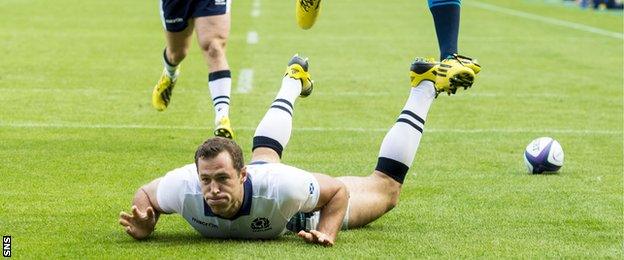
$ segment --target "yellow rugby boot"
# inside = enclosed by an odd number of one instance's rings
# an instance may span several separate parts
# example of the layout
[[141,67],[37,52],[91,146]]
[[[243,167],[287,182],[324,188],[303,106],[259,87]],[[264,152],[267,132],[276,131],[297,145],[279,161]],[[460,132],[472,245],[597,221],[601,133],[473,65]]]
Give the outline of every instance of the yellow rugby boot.
[[284,76],[287,76],[296,79],[300,80],[302,85],[302,89],[300,95],[300,97],[304,98],[308,96],[312,93],[313,87],[313,81],[310,74],[308,72],[308,58],[301,57],[296,53],[289,62]]
[[234,133],[230,123],[229,117],[225,116],[219,120],[219,122],[214,131],[214,135],[226,138],[233,139],[234,137]]
[[435,81],[436,89],[443,90],[449,94],[455,94],[458,88],[462,88],[466,89],[471,87],[474,83],[475,75],[482,69],[475,59],[464,56],[454,54],[441,61],[435,72],[437,76]]
[[170,102],[172,94],[173,89],[175,86],[180,69],[178,68],[173,78],[169,76],[166,70],[164,70],[157,84],[154,88],[152,94],[152,103],[153,107],[159,111],[164,111],[167,107]]
[[299,27],[303,29],[307,29],[311,28],[314,24],[319,13],[320,9],[320,4],[321,0],[296,0],[296,13],[297,23]]
[[418,87],[419,83],[425,80],[431,81],[431,82],[435,83],[436,77],[435,71],[438,63],[432,58],[427,58],[417,57],[412,63],[410,69],[410,83],[412,87]]
[[477,59],[475,58],[470,58],[462,55],[456,54],[455,54],[458,60],[465,66],[473,70],[473,71],[475,75],[479,73],[481,69],[481,67],[478,63]]

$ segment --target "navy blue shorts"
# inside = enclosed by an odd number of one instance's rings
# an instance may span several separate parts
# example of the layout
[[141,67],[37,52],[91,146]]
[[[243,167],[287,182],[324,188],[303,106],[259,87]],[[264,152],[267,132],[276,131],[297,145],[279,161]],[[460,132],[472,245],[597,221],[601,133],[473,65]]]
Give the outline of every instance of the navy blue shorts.
[[225,14],[229,12],[231,0],[161,0],[161,7],[160,12],[163,25],[168,32],[179,32],[184,30],[188,25],[188,20],[194,18],[199,17],[219,15]]

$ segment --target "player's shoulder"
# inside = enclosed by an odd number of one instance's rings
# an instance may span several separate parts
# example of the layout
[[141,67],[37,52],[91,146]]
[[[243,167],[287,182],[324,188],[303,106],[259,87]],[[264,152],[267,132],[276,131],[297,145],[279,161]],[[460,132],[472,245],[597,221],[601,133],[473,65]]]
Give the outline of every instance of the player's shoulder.
[[190,180],[195,179],[190,177],[194,177],[197,172],[197,170],[194,163],[191,163],[175,169],[170,171],[165,175],[173,178],[186,180]]
[[271,176],[286,174],[304,174],[308,173],[308,172],[293,166],[288,165],[281,163],[269,163],[261,161],[257,161],[251,163],[247,165],[247,169],[257,174],[267,174]]
[[201,193],[197,176],[196,169],[194,164],[189,164],[173,170],[169,172],[163,177],[160,180],[156,193],[158,204],[163,211],[169,213],[176,212],[182,214],[184,205],[184,201],[187,195],[190,194],[195,195]]
[[252,182],[260,184],[270,184],[274,185],[287,183],[289,181],[295,181],[298,179],[307,177],[312,175],[309,173],[301,169],[295,167],[280,163],[273,163],[255,162],[247,165],[247,170],[249,174],[254,176]]
[[302,189],[307,190],[309,187],[311,182],[314,182],[314,177],[308,172],[298,168],[280,163],[253,163],[247,166],[248,172],[252,182],[254,191],[254,196],[269,197],[282,197],[297,194],[299,194]]
[[173,188],[177,190],[184,190],[187,192],[196,192],[199,184],[199,181],[197,177],[197,170],[194,163],[192,163],[173,170],[167,173],[161,180],[159,186],[164,187]]

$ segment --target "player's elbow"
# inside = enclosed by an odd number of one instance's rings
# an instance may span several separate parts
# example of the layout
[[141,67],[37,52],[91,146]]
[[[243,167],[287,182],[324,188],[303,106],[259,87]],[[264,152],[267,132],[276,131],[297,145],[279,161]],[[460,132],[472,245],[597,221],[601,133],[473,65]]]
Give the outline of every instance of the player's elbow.
[[319,202],[317,209],[326,207],[330,207],[336,209],[344,208],[346,209],[348,205],[349,197],[349,193],[347,188],[345,184],[339,181],[335,181],[328,185],[327,192],[324,199],[321,200],[325,202]]
[[334,199],[338,200],[344,203],[345,205],[348,204],[349,197],[349,193],[347,188],[345,184],[339,181],[338,180],[336,187],[336,192],[334,195]]
[[145,190],[147,187],[147,185],[143,185],[136,190],[135,193],[132,204],[135,205],[141,205],[147,203],[149,203],[149,199],[145,191]]
[[145,208],[150,207],[156,210],[159,209],[156,202],[156,191],[160,178],[158,178],[149,183],[142,186],[136,190],[135,195],[133,199],[133,205],[134,205],[140,208]]

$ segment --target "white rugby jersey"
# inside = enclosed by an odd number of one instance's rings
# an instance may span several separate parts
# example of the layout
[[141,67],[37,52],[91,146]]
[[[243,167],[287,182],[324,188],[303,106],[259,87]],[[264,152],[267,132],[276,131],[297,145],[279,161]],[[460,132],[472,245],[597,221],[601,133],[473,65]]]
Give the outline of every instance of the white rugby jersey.
[[284,233],[287,222],[296,212],[309,212],[314,209],[318,201],[320,190],[318,182],[312,174],[301,169],[278,163],[271,163],[257,162],[247,165],[248,178],[244,183],[244,195],[243,202],[239,211],[236,215],[229,219],[222,218],[214,215],[204,199],[200,186],[197,170],[195,164],[189,164],[168,173],[160,180],[157,191],[157,200],[161,209],[168,213],[180,213],[190,225],[205,237],[218,238],[274,238]]

